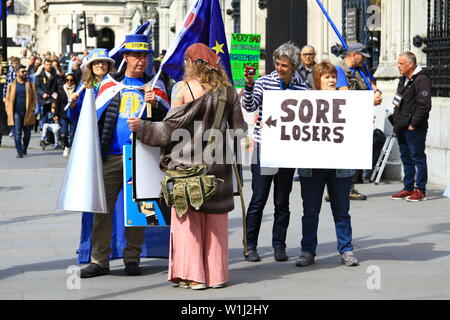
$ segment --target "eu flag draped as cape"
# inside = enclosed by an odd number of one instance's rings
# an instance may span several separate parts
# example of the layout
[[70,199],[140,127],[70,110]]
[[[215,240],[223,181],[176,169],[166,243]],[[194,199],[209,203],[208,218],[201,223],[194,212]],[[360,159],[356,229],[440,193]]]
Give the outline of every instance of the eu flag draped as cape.
[[211,48],[215,53],[221,57],[220,61],[225,69],[230,80],[232,80],[231,67],[230,65],[229,54],[220,5],[218,0],[197,0],[192,5],[186,16],[183,26],[176,38],[171,44],[161,64],[161,68],[176,81],[180,81],[183,77],[184,71],[184,53],[189,46],[195,43],[203,43]]

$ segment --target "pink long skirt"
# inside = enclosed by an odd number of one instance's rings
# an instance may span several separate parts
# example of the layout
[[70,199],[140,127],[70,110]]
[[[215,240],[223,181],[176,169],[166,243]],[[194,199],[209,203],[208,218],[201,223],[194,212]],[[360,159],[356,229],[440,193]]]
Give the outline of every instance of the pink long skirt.
[[228,213],[224,214],[208,214],[201,212],[197,212],[189,211],[180,218],[176,215],[176,209],[172,206],[171,217],[170,250],[169,263],[168,280],[177,283],[181,280],[191,280],[200,283],[204,283],[209,287],[228,282]]

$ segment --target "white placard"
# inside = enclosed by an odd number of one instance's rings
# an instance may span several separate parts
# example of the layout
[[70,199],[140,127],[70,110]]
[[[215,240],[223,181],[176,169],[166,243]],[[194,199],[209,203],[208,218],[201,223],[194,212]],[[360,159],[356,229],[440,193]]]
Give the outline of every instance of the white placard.
[[165,175],[163,171],[161,171],[159,166],[161,153],[159,147],[152,147],[144,144],[137,139],[134,140],[135,145],[133,149],[133,166],[134,170],[133,175],[135,186],[133,198],[136,200],[142,200],[159,199],[161,188],[161,181]]
[[322,91],[318,90],[298,91],[289,90],[283,91],[264,91],[263,100],[263,125],[261,135],[261,166],[273,168],[372,169],[373,120],[373,102],[374,96],[373,91]]

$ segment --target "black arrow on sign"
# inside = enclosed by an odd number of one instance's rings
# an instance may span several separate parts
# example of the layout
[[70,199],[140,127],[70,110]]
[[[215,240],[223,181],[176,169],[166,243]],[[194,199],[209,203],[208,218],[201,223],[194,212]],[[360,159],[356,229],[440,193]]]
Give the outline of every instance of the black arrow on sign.
[[265,123],[267,124],[270,129],[272,126],[275,127],[277,126],[277,120],[272,120],[272,116],[270,116]]

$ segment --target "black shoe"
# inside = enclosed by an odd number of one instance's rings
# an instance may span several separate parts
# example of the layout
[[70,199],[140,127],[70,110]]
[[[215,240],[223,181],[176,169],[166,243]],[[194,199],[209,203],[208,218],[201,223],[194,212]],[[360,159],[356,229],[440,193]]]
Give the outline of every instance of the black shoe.
[[259,262],[261,260],[259,255],[258,254],[256,249],[249,249],[248,251],[248,255],[245,257],[247,261],[252,262]]
[[27,155],[27,150],[24,150],[23,153],[23,155]]
[[24,154],[20,152],[18,154],[17,152],[16,158],[23,158],[23,156]]
[[110,269],[108,268],[103,268],[99,265],[94,263],[91,263],[85,268],[81,270],[80,274],[80,278],[88,278],[95,277],[99,276],[106,275],[110,274]]
[[125,264],[125,272],[130,276],[134,276],[141,275],[142,273],[142,271],[137,262],[129,262]]
[[275,248],[274,251],[274,257],[275,261],[281,262],[283,261],[287,261],[289,259],[284,248]]

